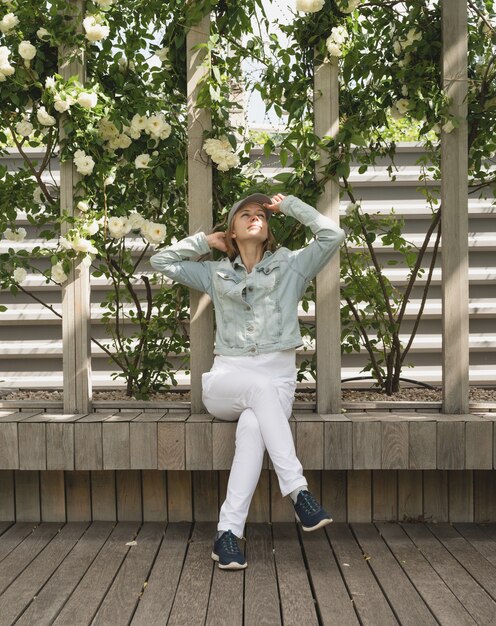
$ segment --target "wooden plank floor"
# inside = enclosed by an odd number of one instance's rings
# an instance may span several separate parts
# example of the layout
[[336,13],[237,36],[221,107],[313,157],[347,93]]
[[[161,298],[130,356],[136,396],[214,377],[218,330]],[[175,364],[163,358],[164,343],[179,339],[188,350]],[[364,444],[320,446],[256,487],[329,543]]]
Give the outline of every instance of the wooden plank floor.
[[0,522],[0,625],[115,626],[206,625],[217,626],[289,626],[336,625],[343,626],[403,624],[411,626],[496,624],[496,524],[460,524],[336,523],[317,533],[303,533],[294,523],[250,524],[246,528],[248,569],[231,573],[219,570],[210,557],[215,523],[102,522],[34,523]]

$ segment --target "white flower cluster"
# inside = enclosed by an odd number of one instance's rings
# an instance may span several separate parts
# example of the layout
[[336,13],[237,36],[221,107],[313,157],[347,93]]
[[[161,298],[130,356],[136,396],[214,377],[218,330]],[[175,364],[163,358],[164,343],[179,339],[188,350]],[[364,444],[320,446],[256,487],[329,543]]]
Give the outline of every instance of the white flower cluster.
[[85,31],[85,36],[88,41],[93,42],[99,41],[107,38],[110,31],[104,17],[100,15],[87,15],[83,21],[83,27]]
[[68,250],[73,250],[80,253],[87,254],[97,254],[98,250],[90,240],[84,237],[82,237],[80,233],[73,231],[69,233],[67,237],[59,237],[59,244],[63,249]]
[[349,36],[347,31],[344,26],[340,25],[332,28],[331,34],[326,41],[326,45],[328,52],[331,57],[340,57],[342,54],[342,46],[346,40]]
[[211,158],[213,162],[217,164],[217,169],[224,172],[239,165],[239,157],[234,151],[227,137],[221,137],[220,139],[210,138],[205,140],[204,145],[204,150]]
[[45,81],[45,89],[53,94],[53,106],[58,113],[63,113],[69,110],[72,105],[77,104],[86,109],[91,109],[97,106],[98,102],[98,94],[92,91],[87,91],[78,86],[72,86],[66,90],[63,85],[58,84],[57,79],[52,76],[48,76]]
[[323,8],[324,4],[324,0],[296,0],[296,10],[303,12],[318,12]]
[[[115,124],[106,117],[101,119],[99,123],[99,132],[100,136],[106,143],[106,148],[110,151],[114,151],[117,149],[124,149],[130,146],[133,139],[139,139],[143,131],[156,141],[167,139],[171,133],[171,127],[166,120],[164,114],[160,113],[149,116],[136,114],[133,117],[129,126],[124,125],[122,134],[118,129]],[[135,163],[136,167],[148,167],[149,155],[140,155]]]
[[110,8],[113,5],[114,1],[115,0],[93,0],[93,2],[99,6],[104,10],[106,10]]
[[28,137],[32,134],[34,129],[33,124],[26,118],[28,117],[23,117],[23,119],[17,123],[15,127],[17,134],[18,134],[24,137]]
[[405,98],[401,98],[394,102],[390,109],[390,113],[393,118],[397,120],[403,118],[406,113],[410,107],[410,101]]
[[74,154],[74,165],[76,166],[77,172],[84,176],[91,174],[94,168],[95,164],[94,159],[90,156],[85,154],[85,152],[81,150],[77,150]]
[[19,54],[24,61],[26,67],[30,67],[30,62],[36,55],[37,51],[35,46],[28,41],[23,41],[18,45],[18,50]]
[[19,23],[19,19],[14,13],[10,12],[5,15],[0,21],[0,32],[5,34],[9,34],[13,29],[17,27]]
[[4,234],[5,239],[9,241],[16,242],[20,242],[24,241],[27,233],[25,229],[21,227],[14,231],[9,228],[5,229]]
[[9,49],[5,46],[0,46],[0,82],[4,82],[7,76],[11,76],[15,72],[15,68],[10,65],[9,59],[10,53]]
[[165,238],[167,230],[165,225],[160,223],[156,223],[146,219],[134,210],[128,217],[112,217],[108,219],[107,224],[110,236],[117,239],[123,237],[128,234],[131,230],[136,231],[140,231],[141,236],[147,241],[154,245],[161,243]]
[[[408,32],[405,38],[401,39],[395,39],[393,42],[393,48],[396,55],[399,56],[408,48],[414,44],[414,42],[418,41],[422,39],[422,33],[415,28],[411,28]],[[403,58],[398,61],[398,65],[402,67],[406,65],[410,62],[411,58],[410,52],[406,52]]]
[[358,7],[362,2],[364,0],[340,0],[342,1],[338,2],[338,7],[341,12],[347,14],[351,13],[358,8]]
[[37,119],[40,124],[44,126],[52,126],[56,124],[56,119],[48,113],[44,106],[40,106],[37,111],[36,116],[37,114]]

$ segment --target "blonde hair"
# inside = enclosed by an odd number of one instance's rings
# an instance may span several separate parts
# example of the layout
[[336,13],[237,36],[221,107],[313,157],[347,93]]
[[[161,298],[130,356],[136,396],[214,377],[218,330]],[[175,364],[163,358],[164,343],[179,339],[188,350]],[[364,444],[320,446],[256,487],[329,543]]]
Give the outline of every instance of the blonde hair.
[[[240,254],[239,248],[236,241],[232,236],[234,232],[234,228],[235,214],[232,219],[230,224],[225,233],[225,242],[227,249],[227,255],[231,262]],[[267,251],[274,252],[277,247],[277,243],[268,223],[267,224],[267,228],[268,236],[263,245],[263,254]],[[258,204],[265,212],[266,210],[261,204],[257,203],[252,204]]]

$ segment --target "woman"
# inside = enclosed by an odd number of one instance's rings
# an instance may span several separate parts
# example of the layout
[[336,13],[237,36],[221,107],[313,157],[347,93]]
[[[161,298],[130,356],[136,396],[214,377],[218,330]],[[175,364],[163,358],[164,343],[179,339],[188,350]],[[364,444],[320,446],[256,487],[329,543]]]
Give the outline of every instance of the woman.
[[[196,233],[151,256],[151,266],[178,282],[209,294],[213,301],[216,319],[215,359],[212,369],[202,376],[203,401],[209,413],[222,420],[237,420],[235,453],[228,483],[226,499],[221,508],[212,556],[222,569],[241,569],[248,565],[236,541],[242,537],[249,506],[261,472],[264,452],[266,448],[278,477],[281,494],[292,498],[295,512],[305,531],[312,531],[333,521],[308,490],[300,462],[297,458],[289,422],[296,384],[295,348],[302,344],[297,313],[298,304],[311,280],[325,266],[344,240],[345,232],[330,219],[296,197],[277,194],[271,198],[258,192],[235,203],[229,212],[226,232]],[[268,223],[271,215],[277,211],[292,216],[311,229],[316,238],[304,248],[292,251],[284,247],[277,248]],[[220,261],[194,260],[209,252],[212,247],[228,254]]]

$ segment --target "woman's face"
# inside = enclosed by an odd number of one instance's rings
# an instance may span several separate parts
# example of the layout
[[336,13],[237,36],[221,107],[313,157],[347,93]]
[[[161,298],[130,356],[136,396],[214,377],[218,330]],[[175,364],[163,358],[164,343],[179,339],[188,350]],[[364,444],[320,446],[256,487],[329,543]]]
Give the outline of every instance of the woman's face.
[[268,234],[268,227],[266,215],[264,209],[259,205],[255,203],[247,203],[240,208],[234,216],[232,225],[233,237],[237,242],[254,241],[263,243],[267,240]]

